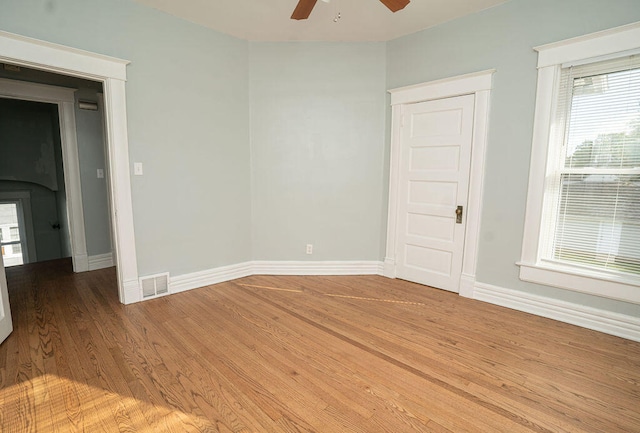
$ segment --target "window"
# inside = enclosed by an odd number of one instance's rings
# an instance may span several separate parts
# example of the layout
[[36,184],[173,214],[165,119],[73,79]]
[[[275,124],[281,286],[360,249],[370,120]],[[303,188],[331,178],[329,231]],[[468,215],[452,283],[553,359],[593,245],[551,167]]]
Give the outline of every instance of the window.
[[619,274],[629,274],[631,278],[640,274],[640,57],[630,57],[561,69],[557,112],[553,123],[558,134],[550,138],[547,181],[544,198],[541,260],[577,266]]
[[636,24],[538,48],[539,54],[538,89],[524,239],[520,275],[523,280],[634,302],[640,301],[640,25]]
[[26,262],[22,246],[23,241],[20,235],[20,228],[19,224],[22,219],[22,212],[21,203],[19,202],[0,203],[0,231],[2,234],[0,242],[0,246],[2,251],[3,262],[6,267],[24,264]]

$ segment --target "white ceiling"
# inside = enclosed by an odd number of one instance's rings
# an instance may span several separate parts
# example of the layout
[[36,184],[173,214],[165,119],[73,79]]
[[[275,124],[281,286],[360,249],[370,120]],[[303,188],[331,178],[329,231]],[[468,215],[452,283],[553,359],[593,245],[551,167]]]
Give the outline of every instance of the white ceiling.
[[[181,18],[245,40],[256,41],[386,41],[408,34],[503,3],[507,0],[412,0],[408,6],[396,13],[392,13],[378,0],[332,0],[328,3],[318,1],[308,20],[295,21],[290,18],[298,0],[135,0],[138,2]],[[341,18],[334,23],[335,16],[339,13]]]

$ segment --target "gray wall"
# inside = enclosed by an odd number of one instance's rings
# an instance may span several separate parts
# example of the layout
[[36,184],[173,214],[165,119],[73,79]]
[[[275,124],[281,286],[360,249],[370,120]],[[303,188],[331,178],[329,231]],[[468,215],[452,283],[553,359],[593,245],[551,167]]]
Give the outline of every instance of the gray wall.
[[127,0],[34,0],[27,3],[21,0],[3,0],[0,16],[0,29],[61,44],[130,60],[126,89],[129,141],[131,162],[144,162],[144,177],[132,176],[132,193],[139,274],[144,275],[167,271],[178,275],[246,261],[251,258],[251,218],[248,88],[248,43],[192,24]]
[[522,282],[518,277],[519,268],[515,264],[520,258],[522,241],[535,101],[537,56],[532,47],[625,24],[640,20],[640,2],[636,0],[513,0],[500,6],[389,42],[387,46],[388,61],[387,66],[388,87],[393,88],[493,68],[497,68],[492,94],[477,277],[478,281],[604,309],[640,316],[640,306]]
[[[383,206],[383,179],[385,92],[385,45],[381,43],[251,43],[250,88],[253,225],[253,256],[259,260],[379,260],[381,256],[379,237],[381,230],[381,210]],[[314,245],[313,255],[306,255],[304,246],[309,243]]]
[[[88,255],[92,256],[111,252],[110,215],[107,192],[107,181],[103,125],[103,112],[100,103],[98,111],[79,109],[76,101],[81,100],[99,103],[98,94],[95,90],[87,89],[80,89],[75,92],[75,106],[76,128],[84,220]],[[105,178],[97,178],[97,169],[103,169]]]

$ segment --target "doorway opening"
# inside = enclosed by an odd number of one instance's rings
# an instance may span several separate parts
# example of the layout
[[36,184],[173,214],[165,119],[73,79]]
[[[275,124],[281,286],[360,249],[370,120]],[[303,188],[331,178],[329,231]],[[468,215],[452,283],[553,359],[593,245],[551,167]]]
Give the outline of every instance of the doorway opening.
[[[131,192],[128,146],[125,85],[127,61],[6,32],[0,30],[0,63],[6,63],[19,67],[27,67],[66,76],[96,81],[101,83],[104,93],[105,138],[107,151],[106,167],[110,172],[109,185],[110,213],[112,222],[113,250],[116,267],[119,297],[120,301],[126,304],[142,300],[138,277]],[[81,222],[79,200],[69,200],[69,221]],[[66,101],[59,104],[60,116],[65,119],[72,115],[73,101]],[[71,239],[74,249],[85,244],[81,230]],[[77,197],[79,191],[69,192],[68,197]],[[77,155],[68,155],[72,161],[77,161]],[[62,135],[66,138],[67,131],[61,131]],[[83,259],[82,254],[73,259]],[[79,171],[77,165],[73,169]]]

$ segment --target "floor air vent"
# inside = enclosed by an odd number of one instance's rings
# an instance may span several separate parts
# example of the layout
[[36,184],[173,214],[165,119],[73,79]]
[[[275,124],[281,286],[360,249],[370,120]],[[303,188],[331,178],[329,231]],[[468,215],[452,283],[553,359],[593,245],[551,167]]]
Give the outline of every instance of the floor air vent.
[[142,295],[143,299],[145,299],[169,293],[169,274],[167,273],[165,274],[161,274],[145,277],[140,279],[140,283],[142,290]]

